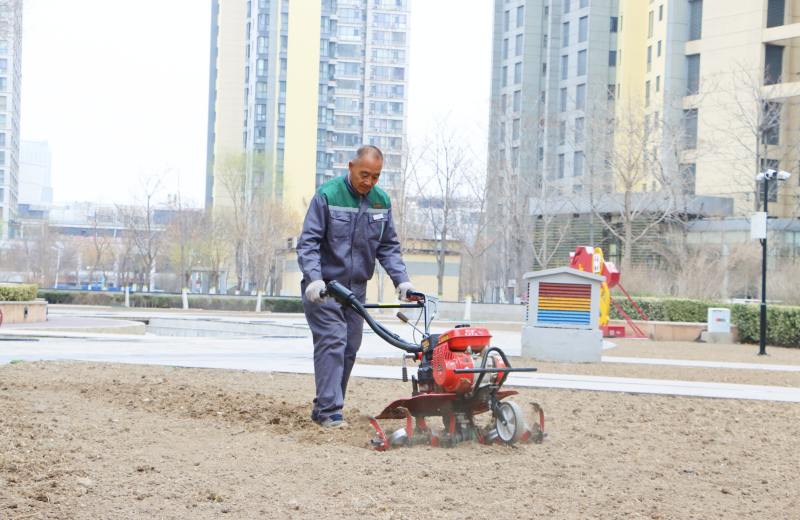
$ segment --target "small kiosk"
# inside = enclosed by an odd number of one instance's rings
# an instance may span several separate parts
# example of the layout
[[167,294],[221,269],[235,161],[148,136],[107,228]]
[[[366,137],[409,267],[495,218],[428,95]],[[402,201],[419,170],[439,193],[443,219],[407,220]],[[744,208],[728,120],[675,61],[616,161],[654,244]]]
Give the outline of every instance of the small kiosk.
[[601,363],[603,334],[599,327],[601,285],[605,280],[604,276],[566,267],[535,272],[527,273],[523,277],[529,284],[526,326],[522,328],[522,358],[535,360],[570,363]]

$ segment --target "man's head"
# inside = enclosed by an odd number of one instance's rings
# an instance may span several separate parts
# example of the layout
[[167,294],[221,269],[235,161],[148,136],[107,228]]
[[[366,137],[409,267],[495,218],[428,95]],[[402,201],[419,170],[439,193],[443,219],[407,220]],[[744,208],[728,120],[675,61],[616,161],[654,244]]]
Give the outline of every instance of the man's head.
[[350,180],[353,187],[362,195],[367,195],[378,182],[382,168],[383,157],[382,153],[377,147],[370,145],[363,145],[357,151],[353,160],[349,162]]

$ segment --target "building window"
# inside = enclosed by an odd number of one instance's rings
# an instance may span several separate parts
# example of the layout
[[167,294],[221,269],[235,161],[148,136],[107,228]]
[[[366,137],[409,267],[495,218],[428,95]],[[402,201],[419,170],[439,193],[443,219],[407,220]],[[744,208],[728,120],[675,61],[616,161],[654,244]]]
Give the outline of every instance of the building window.
[[279,98],[284,99],[285,99],[286,95],[286,81],[280,81],[279,84]]
[[501,81],[501,85],[502,87],[506,87],[507,85],[508,67],[506,66],[502,68]]
[[569,44],[569,22],[567,22],[563,24],[562,29],[563,27],[562,34],[562,47],[567,47]]
[[282,103],[278,105],[278,119],[281,120],[285,120],[286,110],[286,104]]
[[585,118],[576,118],[575,123],[575,142],[580,143],[584,142],[585,122]]
[[244,131],[243,134],[243,148],[246,148],[247,146],[247,131]]
[[617,60],[618,65],[622,65],[622,49],[620,49],[619,51],[618,58],[618,62]]
[[585,109],[586,99],[586,84],[581,84],[576,86],[576,109],[581,110]]
[[0,59],[0,73],[5,74],[9,73],[8,72],[8,60],[6,59]]
[[547,64],[546,62],[542,64],[542,70],[541,74],[542,76],[546,76],[547,72]]
[[513,103],[513,111],[518,113],[521,109],[521,91],[516,91],[514,92]]
[[505,114],[507,110],[507,96],[508,95],[504,94],[501,97],[501,113]]
[[652,46],[648,46],[647,49],[647,53],[646,70],[647,72],[651,72],[652,66]]
[[688,72],[687,75],[687,95],[694,95],[699,93],[700,75],[700,54],[686,55]]
[[703,0],[689,0],[690,11],[689,30],[689,41],[701,39],[702,35],[702,22]]
[[516,168],[517,167],[519,166],[519,147],[515,147],[513,148],[512,149],[512,167]]
[[782,106],[781,102],[765,102],[763,105],[762,125],[764,129],[762,135],[762,143],[769,145],[779,145],[780,139],[780,126]]
[[696,164],[682,164],[679,166],[681,173],[681,178],[682,182],[681,191],[687,195],[696,195]]
[[565,155],[563,154],[559,154],[558,157],[558,176],[559,180],[564,178],[565,166]]
[[5,165],[5,151],[0,151],[0,165]]
[[542,44],[544,48],[547,48],[548,44],[548,36],[549,35],[545,34],[543,36],[543,44]]
[[0,54],[4,55],[8,54],[8,42],[6,41],[0,41]]
[[509,53],[509,40],[507,37],[503,42],[503,59],[508,59]]
[[0,91],[4,92],[7,91],[7,78],[0,78]]
[[563,87],[560,91],[560,111],[562,112],[566,112],[567,106],[567,89]]
[[580,0],[579,6],[581,7],[579,8],[584,8],[589,6],[589,0]]
[[649,38],[653,36],[654,20],[654,12],[650,10],[648,17],[648,35],[647,37]]
[[698,109],[691,109],[689,110],[684,110],[684,149],[697,149],[698,129]]
[[566,121],[561,121],[559,124],[559,139],[558,144],[562,146],[566,144]]
[[581,177],[583,174],[583,153],[579,151],[575,151],[573,155],[573,177]]
[[570,12],[570,6],[571,0],[564,0],[564,14],[566,14]]
[[645,107],[649,107],[650,103],[651,83],[650,81],[646,81],[645,86]]
[[611,17],[610,28],[610,32],[614,32],[614,33],[618,32],[618,17]]
[[[521,56],[523,51],[523,34],[518,34],[515,39],[515,56]],[[547,35],[544,35],[544,47],[548,46],[546,41]]]
[[267,14],[259,14],[258,17],[258,30],[261,31],[266,31],[268,30],[269,20],[269,15]]
[[288,36],[281,36],[280,39],[281,46],[280,47],[280,52],[284,53],[288,52]]
[[277,143],[280,144],[285,144],[285,127],[282,127],[282,126],[277,128]]
[[660,92],[660,76],[657,76],[656,78],[655,91],[656,92]]
[[265,144],[266,140],[266,127],[256,127],[255,129],[254,144]]
[[249,66],[246,66],[245,69],[245,83],[249,83]]
[[662,41],[659,40],[657,43],[657,57],[659,57],[661,56],[662,48]]
[[267,85],[269,85],[265,82],[257,82],[256,85],[256,99],[267,99]]
[[280,74],[282,75],[286,75],[287,73],[287,60],[286,58],[282,58],[281,60],[280,58]]
[[660,6],[659,7],[659,13],[658,20],[661,21],[663,20],[663,5],[662,5]]
[[784,47],[779,45],[765,45],[765,59],[764,82],[765,85],[771,85],[781,83],[783,54]]
[[578,52],[577,71],[577,76],[582,76],[587,74],[587,51],[583,50]]
[[499,139],[501,144],[501,148],[505,146],[505,129],[506,125],[505,121],[504,121],[500,123],[499,131],[500,129],[499,135]]
[[784,25],[785,13],[785,0],[769,0],[767,8],[767,28],[782,26]]
[[260,54],[267,54],[268,52],[268,45],[269,41],[267,37],[266,37],[261,36],[257,38],[257,53]]
[[514,84],[518,84],[522,82],[522,63],[520,62],[521,63],[516,63],[514,67]]
[[609,66],[616,66],[617,62],[616,57],[617,59],[617,55],[616,51],[611,50],[613,51],[609,51],[609,63],[608,61]]
[[508,31],[510,28],[510,11],[505,11],[504,16],[504,31]]
[[255,106],[255,121],[259,122],[263,122],[266,121],[266,105],[264,104],[259,104]]
[[266,59],[258,59],[257,62],[257,75],[260,76],[267,76],[268,64],[267,66],[268,63]]
[[251,23],[250,25],[249,21],[246,25],[246,40],[250,40]]
[[586,42],[588,38],[588,17],[581,17],[579,20],[579,42]]
[[282,13],[281,18],[282,25],[281,26],[281,30],[284,30],[288,31],[288,21],[289,17],[288,13]]
[[517,8],[516,15],[516,27],[519,28],[523,27],[524,23],[524,6],[520,6]]
[[512,140],[518,140],[520,137],[520,119],[518,118],[513,120],[512,125]]
[[568,79],[568,56],[566,55],[562,57],[562,62],[561,64],[562,68],[561,75],[561,79],[564,80]]

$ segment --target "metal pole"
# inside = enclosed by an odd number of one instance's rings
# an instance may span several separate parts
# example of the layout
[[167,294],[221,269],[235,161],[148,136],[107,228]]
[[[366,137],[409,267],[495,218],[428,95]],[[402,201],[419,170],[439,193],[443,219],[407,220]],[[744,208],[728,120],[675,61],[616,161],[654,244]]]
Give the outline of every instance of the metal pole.
[[[767,279],[767,238],[763,238],[762,241],[762,300],[760,308],[760,350],[758,355],[766,355],[766,339],[767,317],[766,297]],[[767,213],[767,233],[768,231],[768,191],[769,179],[765,177],[764,182],[764,212]]]

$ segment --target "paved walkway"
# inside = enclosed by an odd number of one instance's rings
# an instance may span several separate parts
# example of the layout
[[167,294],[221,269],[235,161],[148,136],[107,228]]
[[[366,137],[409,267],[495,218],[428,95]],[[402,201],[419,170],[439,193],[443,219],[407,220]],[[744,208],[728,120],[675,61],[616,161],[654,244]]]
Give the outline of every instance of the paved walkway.
[[[139,364],[309,374],[313,373],[313,347],[309,338],[191,338],[148,336],[75,335],[63,334],[61,338],[45,338],[35,341],[18,341],[8,336],[0,342],[0,365],[15,360],[76,360],[94,362]],[[510,376],[507,384],[511,386],[623,392],[720,398],[800,402],[800,389],[749,385],[535,373],[517,373]],[[798,366],[638,358],[603,357],[603,362],[712,368],[781,371],[800,371]],[[401,352],[369,333],[364,338],[359,358],[382,358],[400,356]],[[400,367],[356,364],[353,374],[357,377],[388,379],[400,379]],[[297,315],[241,316],[219,315],[224,320],[305,325],[303,318]],[[499,331],[493,334],[492,345],[501,346],[509,356],[521,356],[519,333]],[[69,315],[131,317],[143,318],[155,314],[148,310],[116,312],[81,311],[58,313]],[[411,328],[400,323],[387,326],[407,340],[413,340]],[[214,319],[214,313],[180,315],[186,319]],[[408,372],[415,373],[415,368],[411,365]]]

